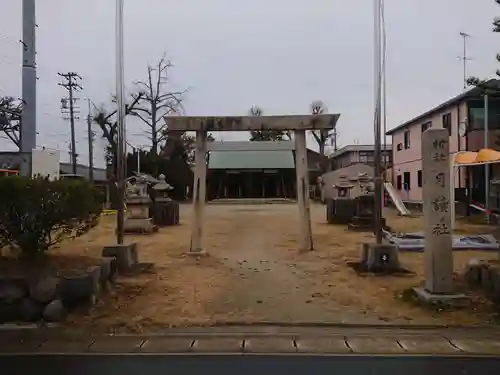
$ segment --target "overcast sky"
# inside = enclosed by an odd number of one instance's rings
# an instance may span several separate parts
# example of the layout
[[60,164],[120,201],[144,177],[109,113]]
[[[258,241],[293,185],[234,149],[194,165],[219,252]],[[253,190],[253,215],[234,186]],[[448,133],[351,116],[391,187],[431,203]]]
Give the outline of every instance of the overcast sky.
[[[125,70],[127,90],[133,89],[132,81],[145,78],[148,63],[154,63],[165,53],[177,66],[171,71],[172,89],[190,88],[185,104],[187,115],[244,115],[252,105],[260,105],[266,114],[299,114],[308,112],[311,100],[323,100],[331,112],[341,113],[338,128],[340,144],[373,143],[373,0],[256,0],[250,1],[220,0],[125,0]],[[471,34],[468,44],[471,60],[468,64],[470,74],[491,78],[497,68],[494,55],[500,51],[500,36],[492,33],[491,20],[500,10],[493,0],[386,0],[388,129],[457,94],[462,90],[462,65],[457,57],[462,54],[461,30]],[[90,97],[96,103],[106,103],[115,89],[114,42],[115,0],[37,0],[38,116],[38,144],[60,149],[64,160],[68,160],[69,123],[61,119],[60,98],[66,94],[58,84],[58,72],[76,71],[83,77],[81,98]],[[1,0],[0,25],[0,95],[21,95],[21,26],[21,0]],[[86,107],[82,106],[77,132],[79,161],[84,163],[88,157],[85,125]],[[133,134],[140,134],[142,130],[140,123],[128,121],[127,131],[134,144],[146,144],[148,139]],[[103,141],[97,141],[96,164],[103,165]],[[244,133],[225,133],[223,140],[248,139]],[[0,140],[3,149],[10,149],[8,142]]]

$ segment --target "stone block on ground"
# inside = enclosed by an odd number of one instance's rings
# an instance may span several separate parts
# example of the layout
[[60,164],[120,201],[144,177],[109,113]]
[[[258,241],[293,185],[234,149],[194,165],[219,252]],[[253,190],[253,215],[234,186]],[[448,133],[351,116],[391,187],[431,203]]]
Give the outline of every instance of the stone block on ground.
[[153,233],[158,231],[158,227],[153,224],[152,218],[127,218],[124,223],[124,232],[130,234],[148,234]]
[[131,271],[134,265],[138,263],[138,258],[137,245],[135,242],[130,244],[114,245],[104,247],[102,254],[103,257],[114,257],[116,260],[116,266],[119,274],[126,273]]
[[476,259],[471,259],[467,264],[465,270],[464,277],[466,281],[470,284],[475,285],[480,285],[481,281],[482,268],[486,267],[485,266],[480,260]]
[[59,322],[65,319],[66,315],[67,315],[67,311],[62,301],[58,299],[56,299],[47,304],[43,310],[42,316],[45,322]]
[[25,322],[35,322],[41,319],[44,306],[43,304],[33,299],[29,298],[24,298],[19,307],[19,319]]
[[86,304],[93,303],[95,300],[95,295],[99,290],[99,275],[101,274],[96,271],[100,269],[99,267],[96,269],[92,268],[86,272],[81,272],[77,274],[63,277],[60,282],[58,288],[58,294],[64,306],[71,309]]
[[56,296],[59,280],[58,278],[48,275],[42,275],[31,283],[30,288],[30,297],[35,300],[41,303],[47,303],[54,299]]
[[363,243],[361,251],[361,266],[365,268],[367,272],[390,273],[401,271],[401,267],[399,262],[398,251],[397,247],[391,244]]
[[433,306],[437,306],[455,308],[467,306],[471,300],[467,296],[461,293],[450,293],[444,294],[436,293],[432,293],[424,288],[419,287],[413,289],[418,299],[422,302],[429,305]]

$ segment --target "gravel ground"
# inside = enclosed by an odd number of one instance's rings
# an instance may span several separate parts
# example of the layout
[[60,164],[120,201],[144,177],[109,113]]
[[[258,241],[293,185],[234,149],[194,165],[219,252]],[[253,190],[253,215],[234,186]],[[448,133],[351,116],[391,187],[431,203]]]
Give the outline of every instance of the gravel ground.
[[[140,259],[157,265],[154,273],[120,280],[115,289],[88,312],[72,314],[66,326],[73,328],[124,331],[156,331],[167,326],[200,325],[234,322],[324,322],[358,324],[483,324],[492,322],[493,308],[476,290],[471,293],[475,296],[471,308],[455,311],[438,311],[422,308],[400,298],[405,289],[421,284],[423,280],[423,253],[401,253],[401,263],[415,274],[403,277],[359,277],[345,262],[359,259],[360,243],[374,240],[371,234],[348,232],[344,226],[327,225],[325,221],[325,206],[312,205],[312,223],[315,251],[307,253],[297,253],[298,225],[298,208],[290,203],[269,205],[208,205],[206,210],[204,243],[210,256],[197,259],[185,256],[190,239],[191,206],[181,205],[181,226],[161,229],[159,233],[140,236],[127,236],[127,241],[138,241]],[[69,263],[99,256],[103,246],[113,242],[114,217],[103,217],[100,226],[81,238],[62,244],[60,248],[52,252],[54,259],[62,257]],[[389,225],[399,231],[413,231],[422,229],[422,218],[402,218],[389,211],[385,214]],[[455,268],[459,272],[470,258],[488,259],[497,258],[497,254],[489,252],[454,252]],[[460,224],[458,229],[463,232],[488,232],[490,228]]]

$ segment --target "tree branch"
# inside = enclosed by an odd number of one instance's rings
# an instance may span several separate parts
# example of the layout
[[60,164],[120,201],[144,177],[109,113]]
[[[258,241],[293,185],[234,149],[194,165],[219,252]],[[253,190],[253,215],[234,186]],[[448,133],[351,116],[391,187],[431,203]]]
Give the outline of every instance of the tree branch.
[[312,134],[314,138],[318,144],[319,145],[321,144],[321,140],[320,135],[317,134],[316,131],[311,131]]
[[139,118],[140,119],[146,124],[150,127],[153,127],[153,124],[151,123],[141,115],[139,113],[135,112],[133,112],[132,115]]

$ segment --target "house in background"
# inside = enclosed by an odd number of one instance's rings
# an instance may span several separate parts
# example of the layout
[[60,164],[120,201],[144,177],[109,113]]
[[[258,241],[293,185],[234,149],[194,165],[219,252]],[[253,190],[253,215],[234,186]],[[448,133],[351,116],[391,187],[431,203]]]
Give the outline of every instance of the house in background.
[[[387,132],[392,138],[393,167],[392,172],[393,185],[399,193],[403,201],[412,205],[422,205],[422,154],[421,145],[422,132],[432,127],[444,128],[448,129],[450,149],[451,154],[461,151],[477,151],[485,147],[499,149],[497,144],[500,133],[500,95],[489,93],[488,127],[489,131],[489,140],[488,145],[484,145],[484,99],[481,88],[472,88]],[[470,182],[472,187],[471,199],[480,203],[484,203],[485,181],[483,167],[459,168],[455,175],[456,196],[458,200],[465,200],[465,190]],[[491,80],[486,83],[486,87],[493,89],[500,89],[500,80]],[[498,166],[490,166],[490,176],[499,175]],[[466,128],[465,133],[459,132],[459,128]]]
[[[279,198],[296,199],[296,193],[295,147],[293,141],[240,141],[224,142],[217,141],[208,143],[207,199],[270,198]],[[321,157],[314,151],[308,149],[308,163],[310,182],[315,184],[320,169],[319,162]]]
[[[340,176],[345,175],[349,177],[356,177],[360,174],[366,174],[370,177],[373,177],[374,171],[374,157],[375,145],[347,145],[329,155],[329,161],[330,171],[322,175],[322,200],[330,198],[334,196],[334,190],[333,186],[340,180]],[[382,160],[382,165],[389,169],[392,167],[392,145],[388,144],[385,148],[383,144],[381,156]]]
[[[374,164],[374,157],[375,145],[348,145],[341,148],[329,155],[329,160],[330,170],[333,171],[347,167],[351,165],[361,163],[373,166]],[[382,144],[382,164],[387,163],[387,167],[390,168],[392,164],[392,144],[387,144],[385,148]]]

